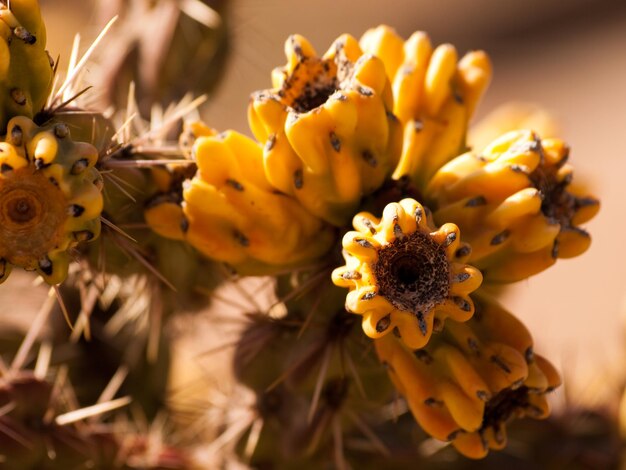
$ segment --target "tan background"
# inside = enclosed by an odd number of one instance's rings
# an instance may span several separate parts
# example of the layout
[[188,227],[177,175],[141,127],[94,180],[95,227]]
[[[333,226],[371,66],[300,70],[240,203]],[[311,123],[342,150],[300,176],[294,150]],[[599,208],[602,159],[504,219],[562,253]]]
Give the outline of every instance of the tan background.
[[[428,30],[434,43],[453,42],[461,54],[469,49],[484,48],[492,55],[495,71],[494,81],[479,111],[479,115],[511,99],[540,103],[561,118],[564,138],[572,145],[572,160],[577,169],[577,176],[590,182],[602,201],[601,214],[587,226],[594,238],[591,249],[581,258],[561,262],[547,272],[517,286],[508,293],[505,304],[524,318],[537,340],[538,348],[580,378],[605,367],[625,369],[620,343],[626,330],[619,321],[626,294],[626,249],[621,245],[626,227],[626,161],[624,141],[626,134],[626,3],[588,0],[553,1],[529,0],[512,1],[492,0],[424,0],[370,1],[324,0],[301,2],[285,0],[240,0],[231,5],[232,53],[223,82],[203,114],[211,126],[222,129],[231,127],[247,132],[245,116],[249,92],[268,87],[270,69],[284,62],[282,46],[287,35],[297,32],[310,39],[319,52],[323,52],[340,33],[348,32],[358,37],[369,27],[382,23],[388,23],[406,38],[415,29]],[[93,37],[96,21],[92,5],[86,0],[42,0],[49,27],[49,49],[55,57],[59,53],[66,58],[74,31],[81,31],[86,39]]]

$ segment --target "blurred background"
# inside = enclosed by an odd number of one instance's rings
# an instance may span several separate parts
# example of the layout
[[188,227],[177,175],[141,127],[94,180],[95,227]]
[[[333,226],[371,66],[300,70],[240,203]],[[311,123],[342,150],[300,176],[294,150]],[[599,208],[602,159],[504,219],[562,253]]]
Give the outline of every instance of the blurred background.
[[[320,54],[344,31],[359,37],[366,29],[385,22],[406,38],[415,30],[427,30],[433,43],[453,42],[460,54],[472,49],[485,49],[494,63],[494,79],[479,109],[476,121],[502,103],[514,100],[539,104],[559,118],[561,135],[572,147],[571,160],[576,167],[575,179],[589,186],[602,202],[601,212],[587,227],[594,239],[590,250],[580,258],[559,261],[555,267],[507,291],[505,305],[524,319],[536,338],[537,349],[583,383],[594,373],[624,367],[622,342],[626,336],[626,253],[619,244],[626,239],[621,230],[626,230],[626,154],[621,142],[626,134],[626,2],[603,0],[542,1],[456,0],[396,0],[392,2],[324,0],[312,2],[285,0],[234,0],[226,5],[229,51],[221,80],[200,112],[205,122],[221,131],[231,127],[247,134],[246,109],[250,92],[270,87],[270,70],[284,63],[283,44],[288,35],[298,32],[309,39]],[[48,27],[48,49],[54,57],[61,56],[61,70],[66,66],[74,34],[79,31],[86,46],[106,21],[93,0],[41,0]],[[0,303],[0,315],[15,314],[14,303]],[[2,289],[1,298],[14,297],[16,292]],[[38,298],[25,299],[38,307]],[[116,39],[108,36],[103,47]],[[190,71],[198,64],[188,63]]]

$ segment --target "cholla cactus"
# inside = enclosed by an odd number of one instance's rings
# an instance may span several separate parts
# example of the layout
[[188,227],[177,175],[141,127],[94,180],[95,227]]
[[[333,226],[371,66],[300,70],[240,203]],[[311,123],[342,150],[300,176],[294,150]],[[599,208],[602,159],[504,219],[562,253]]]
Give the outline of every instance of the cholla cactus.
[[[553,134],[540,141],[537,129],[515,129],[515,122],[534,123],[513,117],[497,129],[507,132],[482,149],[468,153],[468,124],[490,79],[491,67],[486,52],[474,51],[461,58],[449,43],[433,48],[426,34],[418,31],[405,41],[386,25],[368,31],[360,40],[342,34],[321,57],[304,37],[293,34],[285,44],[287,64],[272,71],[272,88],[253,93],[247,113],[254,140],[236,131],[217,132],[220,122],[200,122],[195,110],[203,99],[181,98],[195,80],[218,76],[224,20],[202,0],[115,3],[125,24],[109,52],[116,55],[100,89],[112,99],[123,88],[127,109],[101,110],[82,84],[82,70],[92,49],[79,61],[75,49],[66,81],[51,89],[52,68],[45,49],[45,31],[36,0],[16,0],[0,4],[0,133],[0,281],[16,266],[35,271],[53,288],[20,349],[8,343],[3,353],[17,357],[10,368],[0,367],[0,454],[12,468],[225,468],[235,460],[257,468],[349,468],[439,465],[421,451],[427,434],[475,460],[504,447],[516,417],[547,418],[549,393],[562,382],[554,365],[534,352],[531,334],[519,320],[481,290],[481,284],[517,282],[550,267],[558,257],[576,257],[587,249],[591,237],[580,226],[594,216],[600,204],[572,188],[567,146]],[[198,318],[210,320],[209,349],[221,349],[220,317],[238,325],[222,400],[215,385],[208,395],[213,401],[172,405],[179,374],[170,375],[177,321],[193,324]],[[163,60],[140,64],[136,88],[116,85],[125,82],[132,50],[146,52],[151,44]],[[136,21],[138,10],[156,19],[164,10],[177,13],[152,45],[152,30]],[[191,49],[183,47],[186,15],[212,20]],[[193,435],[189,446],[169,445],[163,420]],[[186,61],[210,57],[211,72],[185,81]],[[117,409],[133,401],[134,415],[143,415],[155,425],[134,425]],[[38,337],[44,342],[33,373],[22,370]],[[51,318],[55,296],[73,331]],[[98,383],[105,366],[114,376],[108,384]],[[116,413],[101,422],[95,416],[102,411]],[[256,285],[247,275],[268,275]],[[95,407],[82,408],[77,404],[97,400]],[[129,396],[114,400],[119,389]],[[219,317],[206,313],[212,304]],[[242,307],[237,298],[251,299]]]
[[135,84],[139,110],[146,117],[150,115],[152,106],[156,103],[166,106],[181,99],[189,93],[198,95],[211,92],[220,79],[228,51],[227,4],[226,0],[98,0],[99,16],[103,25],[115,15],[120,17],[114,28],[115,34],[108,46],[97,51],[98,62],[102,64],[97,83],[103,96],[104,106],[125,106],[127,98],[126,90],[131,82]]

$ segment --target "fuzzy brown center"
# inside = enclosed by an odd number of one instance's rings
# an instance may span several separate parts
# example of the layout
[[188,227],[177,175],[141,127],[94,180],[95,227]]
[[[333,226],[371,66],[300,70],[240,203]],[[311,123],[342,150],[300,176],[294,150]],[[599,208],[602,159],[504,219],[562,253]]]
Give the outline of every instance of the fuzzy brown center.
[[5,204],[7,211],[7,217],[16,224],[21,224],[26,223],[33,219],[41,210],[41,204],[35,199],[26,195],[12,194],[8,201]]
[[331,80],[327,82],[323,81],[315,82],[307,82],[302,91],[291,105],[297,112],[304,113],[312,110],[324,104],[328,99],[337,89],[337,85],[336,80]]
[[450,284],[449,263],[444,249],[427,235],[417,231],[398,239],[380,249],[378,259],[372,268],[379,286],[379,293],[400,310],[411,312],[415,314],[429,311],[448,297]]
[[333,61],[315,58],[305,58],[298,63],[291,74],[286,79],[279,93],[284,103],[292,108],[299,113],[306,113],[324,104],[328,99],[339,87],[339,80],[337,76],[337,67]]

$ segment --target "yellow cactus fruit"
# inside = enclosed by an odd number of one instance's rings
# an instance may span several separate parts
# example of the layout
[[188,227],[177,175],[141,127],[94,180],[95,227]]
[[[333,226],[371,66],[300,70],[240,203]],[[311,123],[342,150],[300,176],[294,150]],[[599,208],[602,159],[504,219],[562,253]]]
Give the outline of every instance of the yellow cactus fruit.
[[335,231],[302,208],[296,200],[278,192],[267,182],[263,170],[263,151],[257,143],[233,130],[218,135],[198,138],[195,142],[193,152],[198,168],[194,177],[184,183],[181,196],[159,197],[144,211],[146,220],[153,230],[164,237],[184,240],[210,258],[227,263],[243,274],[270,272],[274,269],[313,260],[326,252],[332,244]]
[[385,208],[381,220],[366,212],[355,215],[353,222],[356,231],[350,231],[342,238],[346,265],[332,271],[332,280],[336,285],[350,289],[346,301],[346,310],[362,315],[362,328],[370,338],[379,338],[394,330],[408,347],[414,349],[424,347],[428,342],[434,329],[441,330],[447,317],[460,322],[467,321],[474,313],[474,306],[469,294],[480,286],[482,279],[480,271],[464,263],[470,251],[469,246],[461,243],[458,227],[453,224],[445,224],[438,229],[433,228],[427,219],[427,210],[413,199],[405,199],[397,203],[388,204]]
[[72,141],[68,126],[61,122],[40,128],[27,117],[15,117],[9,121],[5,141],[0,143],[0,281],[5,280],[13,265],[29,270],[37,270],[48,284],[57,284],[63,281],[67,275],[70,258],[69,250],[82,241],[92,240],[98,236],[100,231],[100,215],[102,211],[101,176],[94,166],[97,160],[97,150],[90,144]]
[[540,272],[553,264],[557,259],[574,257],[584,252],[590,244],[590,235],[578,226],[593,217],[599,209],[599,201],[593,197],[579,194],[571,185],[573,170],[566,162],[570,151],[565,143],[558,139],[540,139],[533,131],[519,130],[505,134],[485,148],[481,154],[467,153],[456,158],[440,169],[429,183],[427,193],[432,200],[435,221],[449,221],[457,224],[463,232],[465,240],[473,246],[469,261],[480,269],[489,282],[514,282]]
[[544,137],[552,137],[560,134],[560,127],[557,119],[547,110],[534,104],[522,102],[511,102],[500,106],[488,114],[471,127],[468,137],[469,147],[473,149],[483,149],[499,137],[511,131],[522,129],[529,129]]
[[269,183],[286,194],[296,197],[308,211],[335,225],[345,225],[355,212],[361,198],[379,188],[387,176],[391,174],[399,158],[401,141],[400,126],[392,111],[391,87],[381,60],[369,54],[363,54],[355,38],[349,35],[340,36],[322,57],[318,57],[310,43],[300,35],[293,35],[286,42],[285,48],[288,64],[273,71],[273,89],[257,92],[252,96],[248,114],[250,126],[256,138],[264,144],[264,167]]
[[26,116],[31,118],[44,107],[51,88],[53,75],[52,60],[45,49],[46,41],[46,32],[37,0],[12,0],[0,4],[0,132],[4,133],[8,120],[14,116]]
[[533,353],[531,336],[523,324],[500,306],[482,297],[477,303],[475,316],[465,323],[450,321],[443,332],[435,337],[426,348],[413,351],[392,335],[376,340],[376,349],[381,362],[387,366],[391,379],[398,390],[406,399],[413,416],[423,429],[437,439],[451,442],[458,451],[470,458],[483,458],[489,449],[500,450],[506,445],[505,425],[510,419],[527,416],[539,419],[547,417],[549,412],[546,394],[560,384],[560,378],[554,367],[545,359]]
[[456,50],[451,44],[442,44],[434,49],[427,34],[420,31],[414,33],[407,41],[403,41],[391,27],[380,26],[365,33],[360,42],[363,50],[381,58],[384,62],[387,74],[392,84],[394,103],[393,113],[401,120],[403,128],[403,148],[399,163],[393,175],[395,180],[408,175],[422,191],[428,181],[438,168],[465,150],[468,124],[481,97],[489,83],[492,73],[490,60],[484,51],[470,51],[460,61]]

